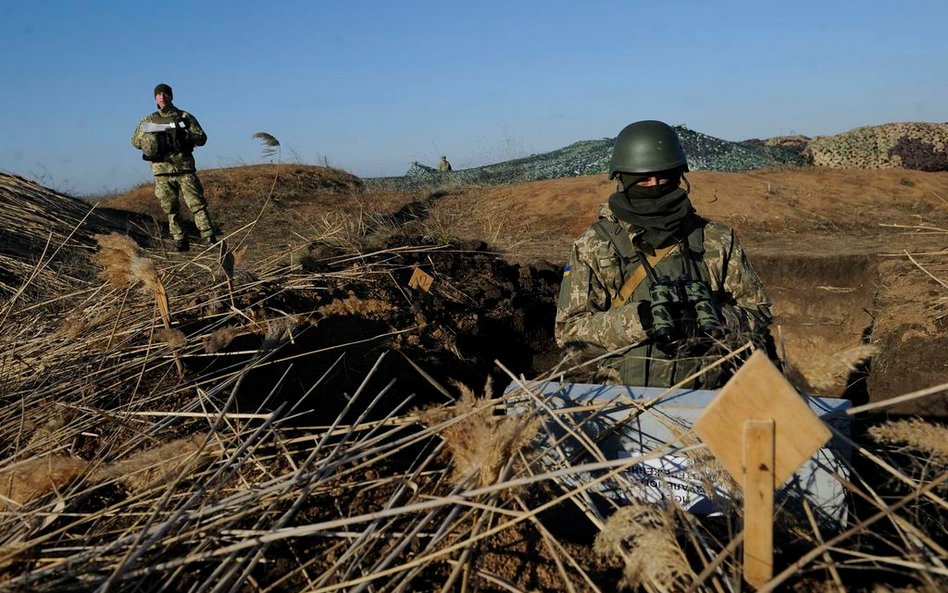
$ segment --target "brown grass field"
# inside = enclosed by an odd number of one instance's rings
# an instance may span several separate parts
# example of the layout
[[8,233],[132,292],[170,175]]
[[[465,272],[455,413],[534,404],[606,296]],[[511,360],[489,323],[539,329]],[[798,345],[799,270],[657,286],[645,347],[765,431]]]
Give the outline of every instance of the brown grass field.
[[[551,340],[554,304],[569,243],[588,226],[612,185],[603,175],[496,187],[430,187],[407,192],[367,190],[362,181],[340,170],[301,165],[262,165],[201,172],[213,217],[225,235],[224,245],[172,254],[149,184],[96,204],[94,208],[12,176],[0,175],[1,222],[7,232],[0,244],[2,350],[0,423],[0,590],[113,591],[616,591],[741,591],[741,510],[702,521],[674,507],[630,506],[601,517],[578,489],[562,487],[570,467],[551,468],[535,438],[554,420],[541,406],[525,416],[506,414],[516,393],[503,394],[508,383],[575,373]],[[735,226],[776,306],[775,336],[789,377],[799,389],[854,401],[851,472],[843,481],[850,497],[848,524],[834,527],[778,510],[774,578],[763,591],[943,591],[948,585],[946,456],[948,395],[948,173],[889,170],[776,169],[741,173],[691,172],[692,200],[701,215]],[[606,480],[629,468],[588,458],[583,469]],[[434,278],[428,292],[408,286],[416,267]],[[667,450],[697,442],[690,430]]]

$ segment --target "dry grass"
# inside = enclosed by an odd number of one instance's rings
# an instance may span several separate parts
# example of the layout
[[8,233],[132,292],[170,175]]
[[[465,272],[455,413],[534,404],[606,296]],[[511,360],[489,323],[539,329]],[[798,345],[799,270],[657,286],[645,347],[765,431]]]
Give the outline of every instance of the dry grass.
[[158,274],[154,261],[140,256],[139,246],[130,237],[116,233],[105,235],[96,235],[95,238],[100,247],[94,259],[101,268],[100,275],[116,288],[127,289],[139,284],[154,298],[162,314],[166,327],[170,329],[170,315],[168,301],[164,286]]
[[831,393],[838,389],[845,381],[849,374],[857,370],[859,365],[872,358],[877,352],[877,347],[867,344],[859,344],[827,356],[815,355],[804,360],[792,361],[790,366],[793,371],[790,377],[791,382],[811,393]]
[[237,327],[224,327],[213,331],[205,340],[204,345],[204,351],[209,354],[217,353],[227,348],[234,339],[241,334],[243,330]]
[[[92,271],[88,256],[93,243],[92,236],[98,233],[107,233],[118,228],[143,236],[135,227],[135,217],[93,208],[86,202],[56,193],[17,176],[0,173],[0,250],[0,296],[12,303],[23,297],[32,302],[45,298],[52,299],[68,293],[82,285]],[[6,308],[0,303],[0,314]]]
[[654,506],[633,504],[618,510],[611,516],[595,539],[595,552],[606,558],[619,558],[624,565],[622,586],[634,590],[641,586],[648,591],[684,591],[697,579],[675,537],[675,524],[669,514]]
[[870,427],[867,431],[877,442],[892,446],[903,445],[931,456],[934,463],[942,465],[948,465],[948,427],[916,418],[905,420],[891,421],[881,425]]
[[136,453],[125,460],[94,468],[89,472],[92,463],[79,457],[53,454],[25,461],[7,469],[0,470],[0,499],[8,505],[15,503],[14,508],[50,493],[58,493],[77,477],[85,475],[85,483],[92,484],[110,479],[120,482],[131,492],[141,491],[168,482],[185,468],[198,468],[200,464],[219,457],[220,451],[201,448],[205,439],[199,434]]
[[537,434],[540,424],[538,418],[527,415],[495,416],[490,398],[490,384],[485,389],[485,398],[477,398],[472,390],[465,385],[456,384],[462,394],[455,405],[448,408],[428,408],[420,416],[421,421],[430,427],[438,429],[451,454],[454,481],[460,484],[473,477],[477,486],[486,486],[497,482],[510,461],[515,459],[527,449]]
[[386,314],[394,310],[394,306],[389,302],[377,299],[362,299],[351,293],[344,299],[335,299],[330,303],[319,308],[318,312],[324,315],[355,315],[370,318],[380,319],[385,317]]
[[11,468],[0,470],[0,499],[10,511],[39,496],[59,491],[88,468],[89,462],[76,457],[60,455],[49,455],[20,463]]
[[100,479],[107,478],[116,480],[132,492],[137,492],[168,483],[177,477],[184,470],[188,470],[188,474],[200,471],[203,464],[219,458],[222,453],[217,446],[205,446],[206,438],[202,435],[193,435],[185,438],[178,439],[156,447],[143,450],[131,455],[127,459],[115,462],[99,469],[95,477]]

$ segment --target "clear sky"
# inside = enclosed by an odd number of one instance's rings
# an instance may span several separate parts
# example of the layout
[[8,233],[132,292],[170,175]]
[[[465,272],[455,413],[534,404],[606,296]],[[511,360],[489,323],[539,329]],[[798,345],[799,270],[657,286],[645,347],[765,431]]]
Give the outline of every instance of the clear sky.
[[140,118],[155,109],[151,90],[161,81],[174,87],[176,105],[194,114],[209,134],[208,144],[196,152],[199,169],[262,162],[261,146],[250,135],[263,130],[281,139],[283,162],[329,163],[361,176],[401,175],[415,159],[434,166],[442,153],[459,169],[555,149],[578,140],[612,137],[626,124],[641,119],[660,119],[729,140],[799,133],[814,137],[892,121],[948,121],[948,4],[945,0],[643,1],[507,1],[450,2],[341,0],[329,1],[36,1],[0,0],[0,69],[4,106],[0,111],[0,170],[33,178],[53,188],[80,195],[122,190],[151,178],[148,166],[128,142]]

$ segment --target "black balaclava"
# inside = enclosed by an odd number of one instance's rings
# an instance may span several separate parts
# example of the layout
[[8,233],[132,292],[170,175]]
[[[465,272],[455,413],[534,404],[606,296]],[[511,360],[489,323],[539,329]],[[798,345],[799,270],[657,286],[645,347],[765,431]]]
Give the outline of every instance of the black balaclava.
[[656,175],[670,180],[666,183],[649,187],[634,185],[648,175],[618,173],[621,190],[610,196],[608,202],[611,209],[618,219],[631,225],[641,231],[640,240],[653,250],[664,247],[674,240],[683,239],[694,227],[697,217],[686,190],[679,187],[682,171],[678,170]]

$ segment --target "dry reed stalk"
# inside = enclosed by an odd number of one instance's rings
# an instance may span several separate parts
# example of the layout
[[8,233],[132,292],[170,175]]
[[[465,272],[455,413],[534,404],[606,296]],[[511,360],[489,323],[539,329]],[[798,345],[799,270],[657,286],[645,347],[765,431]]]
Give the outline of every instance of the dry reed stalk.
[[[948,288],[948,282],[937,277],[930,271],[920,264],[908,251],[904,251],[904,253],[913,264],[932,279],[945,288]],[[946,229],[945,232],[948,232]]]
[[618,557],[624,564],[622,586],[634,589],[641,586],[651,591],[680,591],[690,586],[696,578],[675,538],[674,520],[666,513],[652,505],[644,504],[633,504],[616,511],[607,521],[602,531],[597,535],[594,546],[596,553],[605,558]]
[[[275,532],[262,532],[206,554],[192,554],[162,565],[153,567],[152,571],[173,569],[195,562],[200,562],[226,555],[234,551],[253,548],[263,543],[297,538],[390,517],[409,516],[420,511],[459,504],[468,504],[469,499],[496,492],[514,489],[568,475],[574,475],[603,471],[603,474],[577,486],[576,491],[587,491],[625,471],[636,463],[657,458],[660,454],[652,453],[644,456],[601,463],[586,464],[528,477],[512,479],[464,492],[457,496],[432,496],[423,501],[398,508],[285,529]],[[554,498],[532,509],[527,513],[519,514],[471,539],[436,550],[425,556],[415,558],[401,565],[358,579],[321,588],[317,591],[335,590],[370,580],[388,576],[410,568],[428,563],[493,535],[538,515],[570,499],[575,493],[570,492]],[[228,502],[228,508],[237,502]],[[206,506],[202,511],[209,512]]]
[[[367,478],[372,464],[430,443],[434,428],[409,430],[414,417],[398,409],[381,421],[364,419],[346,425],[340,416],[329,426],[313,428],[310,435],[279,426],[282,416],[269,416],[267,429],[250,431],[235,415],[214,423],[215,437],[226,445],[225,458],[211,469],[197,468],[181,479],[135,490],[122,500],[103,499],[107,507],[89,511],[80,503],[99,486],[87,482],[58,490],[70,513],[47,531],[21,527],[33,516],[23,512],[0,517],[0,530],[22,534],[16,547],[3,550],[4,557],[41,559],[36,563],[15,565],[11,587],[63,589],[81,578],[90,588],[160,590],[181,587],[206,593],[260,586],[253,582],[255,563],[275,557],[267,542],[281,542],[280,550],[287,550],[284,585],[296,578],[310,590],[336,590],[359,586],[380,590],[411,590],[415,576],[489,541],[489,537],[525,521],[539,526],[538,515],[553,506],[513,507],[505,491],[553,481],[572,472],[606,471],[601,480],[614,480],[637,460],[563,468],[561,472],[506,478],[502,465],[496,480],[477,490],[458,489],[457,495],[442,497],[449,471],[432,466],[434,450],[426,447],[411,471]],[[12,317],[0,339],[43,375],[0,360],[0,374],[8,385],[19,385],[0,405],[0,443],[15,443],[25,409],[40,416],[70,410],[71,421],[52,427],[44,443],[84,442],[107,458],[137,459],[137,452],[170,434],[189,434],[198,426],[205,431],[210,411],[198,414],[201,405],[228,413],[222,396],[241,389],[237,378],[270,361],[264,358],[230,369],[221,377],[194,377],[194,385],[141,381],[138,376],[163,376],[173,370],[167,359],[156,359],[135,339],[152,327],[152,308],[130,300],[125,307],[115,307],[123,295],[103,293],[86,318],[93,318],[100,310],[117,311],[113,343],[105,353],[90,353],[37,330],[46,321]],[[369,517],[345,505],[358,491],[384,487],[395,491],[380,514]],[[316,514],[296,518],[295,509],[306,509],[307,494],[316,494],[339,503],[336,509],[309,509]],[[543,536],[554,562],[566,569],[577,566],[554,538]],[[194,315],[219,296],[201,290],[194,294]],[[109,337],[109,329],[90,323],[83,340]],[[181,398],[197,384],[209,393],[198,400]],[[489,516],[502,518],[488,529],[474,533],[469,528],[476,520],[490,526]],[[362,395],[349,413],[373,407]],[[475,569],[472,573],[501,586],[503,580]],[[225,310],[223,323],[251,312]],[[927,570],[923,563],[902,562],[903,570]],[[349,552],[334,571],[323,555],[338,559]],[[34,499],[28,508],[40,505],[48,515],[51,503]],[[359,273],[374,275],[379,268],[367,264]],[[573,492],[556,498],[554,505],[570,501]],[[472,406],[471,415],[483,414],[482,407]],[[168,275],[169,283],[187,281]],[[101,575],[115,575],[106,585]],[[149,416],[156,409],[167,416]],[[192,411],[202,418],[188,420]],[[583,483],[578,492],[593,487]],[[714,542],[726,549],[731,543]],[[514,591],[518,583],[505,583]]]
[[860,344],[840,351],[828,356],[816,356],[794,364],[805,383],[799,387],[808,387],[815,393],[828,393],[838,388],[851,372],[857,370],[858,365],[869,359],[877,353],[877,347],[867,344]]
[[[575,592],[575,587],[568,575],[562,563],[564,557],[576,575],[579,574],[586,586],[595,593],[601,593],[600,589],[587,572],[553,535],[542,522],[531,516],[530,522],[541,535],[545,544],[549,548],[551,555],[556,563],[558,568],[569,591]],[[518,505],[523,512],[529,512],[529,507],[520,496],[516,497]]]
[[350,292],[348,296],[345,300],[335,299],[328,304],[320,307],[317,310],[320,314],[328,316],[333,315],[355,315],[365,317],[371,319],[379,319],[383,318],[395,308],[391,303],[385,301],[374,299],[360,299],[355,294]]
[[193,463],[195,455],[201,455],[195,466],[208,462],[218,457],[219,453],[208,447],[201,449],[205,439],[203,435],[196,435],[175,440],[159,446],[132,454],[127,459],[99,468],[97,475],[103,478],[111,478],[123,484],[132,492],[142,491],[167,482],[176,476],[182,468]]
[[[95,259],[102,269],[101,276],[117,288],[130,288],[140,283],[154,299],[166,330],[172,330],[170,308],[166,290],[159,276],[153,261],[140,256],[138,245],[128,236],[117,233],[111,233],[107,235],[94,235],[100,249]],[[179,377],[183,379],[184,369],[179,356],[175,351],[174,357]]]
[[912,419],[891,421],[881,425],[869,427],[868,431],[871,437],[878,442],[890,445],[902,444],[914,449],[931,455],[934,462],[943,465],[948,464],[948,427],[923,420],[918,418]]
[[491,388],[489,382],[485,389],[484,399],[479,399],[469,387],[456,383],[462,395],[454,406],[447,408],[428,408],[419,414],[420,421],[430,427],[446,423],[453,418],[462,419],[443,428],[440,433],[451,453],[455,480],[459,483],[474,475],[478,485],[485,486],[496,482],[500,476],[501,469],[514,454],[529,446],[540,426],[539,418],[526,415],[495,417],[492,413],[492,406],[489,402]]
[[847,530],[839,534],[822,544],[816,547],[778,574],[770,581],[758,589],[758,593],[768,593],[776,589],[810,562],[839,543],[857,533],[864,532],[872,525],[928,493],[948,480],[948,472],[945,472],[915,491],[908,494],[896,502]]
[[[832,577],[838,593],[846,593],[846,589],[843,585],[835,562],[831,556],[828,549],[822,556]],[[817,542],[821,545],[826,544],[808,500],[803,499],[803,507],[809,523]]]
[[[0,239],[3,253],[0,257],[0,267],[16,280],[23,280],[11,284],[1,283],[0,289],[11,296],[0,308],[0,326],[13,310],[13,306],[30,288],[42,298],[53,292],[67,292],[83,282],[81,271],[77,274],[65,269],[55,269],[51,264],[66,257],[82,258],[80,248],[92,233],[112,229],[113,225],[96,211],[96,206],[55,193],[34,183],[15,176],[0,174],[0,224],[11,232],[4,233]],[[34,251],[39,238],[46,238],[42,253],[37,259]],[[55,243],[59,244],[50,253],[50,247]]]
[[[889,474],[914,490],[921,488],[924,484],[917,482],[873,453],[851,439],[847,435],[843,434],[830,425],[826,425],[833,433],[834,437],[839,439],[847,445],[852,447],[854,451],[865,457],[877,465]],[[944,510],[948,510],[948,502],[938,496],[934,493],[927,490],[924,496],[936,504]]]
[[130,237],[116,233],[105,235],[96,235],[95,238],[101,249],[96,255],[96,262],[102,267],[101,276],[117,288],[128,288],[140,283],[155,299],[166,327],[171,328],[169,305],[166,292],[163,284],[158,275],[154,262],[150,259],[141,257],[138,246]]

